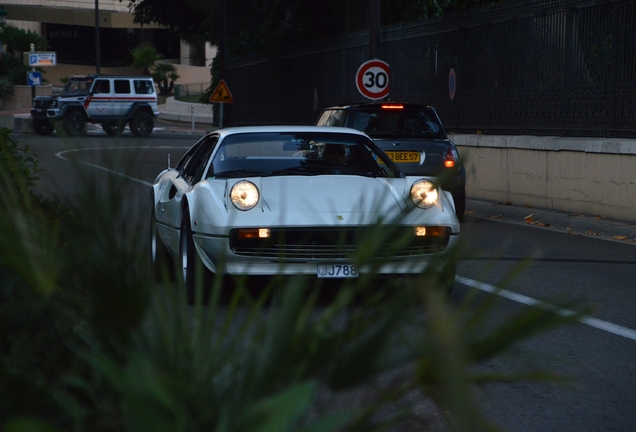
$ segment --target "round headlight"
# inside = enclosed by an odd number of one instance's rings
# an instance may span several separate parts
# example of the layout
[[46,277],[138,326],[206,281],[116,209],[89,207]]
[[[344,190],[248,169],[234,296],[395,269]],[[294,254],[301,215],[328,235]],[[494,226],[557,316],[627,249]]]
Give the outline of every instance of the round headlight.
[[438,201],[439,195],[438,190],[432,182],[428,180],[420,180],[412,185],[410,193],[411,199],[415,205],[421,208],[428,208],[434,205]]
[[257,187],[252,183],[248,181],[240,181],[233,186],[230,192],[230,199],[235,207],[240,210],[249,210],[255,207],[261,197]]

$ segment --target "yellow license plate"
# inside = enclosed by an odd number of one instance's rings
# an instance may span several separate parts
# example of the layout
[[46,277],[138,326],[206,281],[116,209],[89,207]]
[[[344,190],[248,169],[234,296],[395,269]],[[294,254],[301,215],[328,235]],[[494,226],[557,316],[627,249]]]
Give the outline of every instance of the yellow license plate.
[[400,163],[420,163],[420,152],[402,151],[386,151],[387,154],[393,162]]

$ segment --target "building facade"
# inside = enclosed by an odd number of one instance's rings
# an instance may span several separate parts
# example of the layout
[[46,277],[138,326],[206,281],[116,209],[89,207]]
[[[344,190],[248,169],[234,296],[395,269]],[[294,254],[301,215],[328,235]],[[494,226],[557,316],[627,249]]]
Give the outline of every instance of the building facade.
[[[7,24],[35,32],[46,37],[49,50],[57,52],[57,63],[80,65],[96,65],[96,19],[99,27],[100,64],[106,67],[124,67],[131,63],[130,50],[142,44],[152,44],[163,57],[174,63],[187,65],[191,65],[190,47],[167,29],[156,24],[140,26],[134,22],[134,17],[128,8],[128,0],[68,0],[64,1],[28,0],[2,0],[1,4],[7,12]],[[214,49],[206,47],[206,67],[210,64],[215,53]]]

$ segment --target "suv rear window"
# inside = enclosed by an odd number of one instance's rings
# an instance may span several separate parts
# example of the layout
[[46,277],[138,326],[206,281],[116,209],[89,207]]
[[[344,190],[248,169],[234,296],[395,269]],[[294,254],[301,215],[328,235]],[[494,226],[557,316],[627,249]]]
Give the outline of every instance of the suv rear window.
[[135,92],[137,94],[152,94],[154,93],[154,89],[152,84],[150,80],[133,80]]
[[348,127],[362,131],[373,137],[389,136],[394,137],[405,137],[437,139],[444,139],[445,135],[437,117],[433,110],[405,109],[383,109],[362,108],[358,109],[338,109],[326,110],[317,123],[322,126],[333,126]]

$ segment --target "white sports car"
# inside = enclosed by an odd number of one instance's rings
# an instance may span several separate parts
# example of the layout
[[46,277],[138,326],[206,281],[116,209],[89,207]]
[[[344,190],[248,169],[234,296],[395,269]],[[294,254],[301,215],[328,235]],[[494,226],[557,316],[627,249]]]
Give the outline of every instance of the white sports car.
[[444,266],[452,248],[459,239],[460,229],[451,195],[436,186],[432,178],[406,177],[382,150],[364,133],[346,128],[303,126],[269,126],[221,129],[207,134],[191,147],[176,166],[161,172],[153,184],[150,245],[155,271],[160,271],[165,256],[177,256],[187,288],[193,287],[194,266],[201,262],[209,272],[230,275],[256,275],[303,274],[323,278],[354,277],[373,270],[379,274],[420,273],[431,263],[439,267]]

